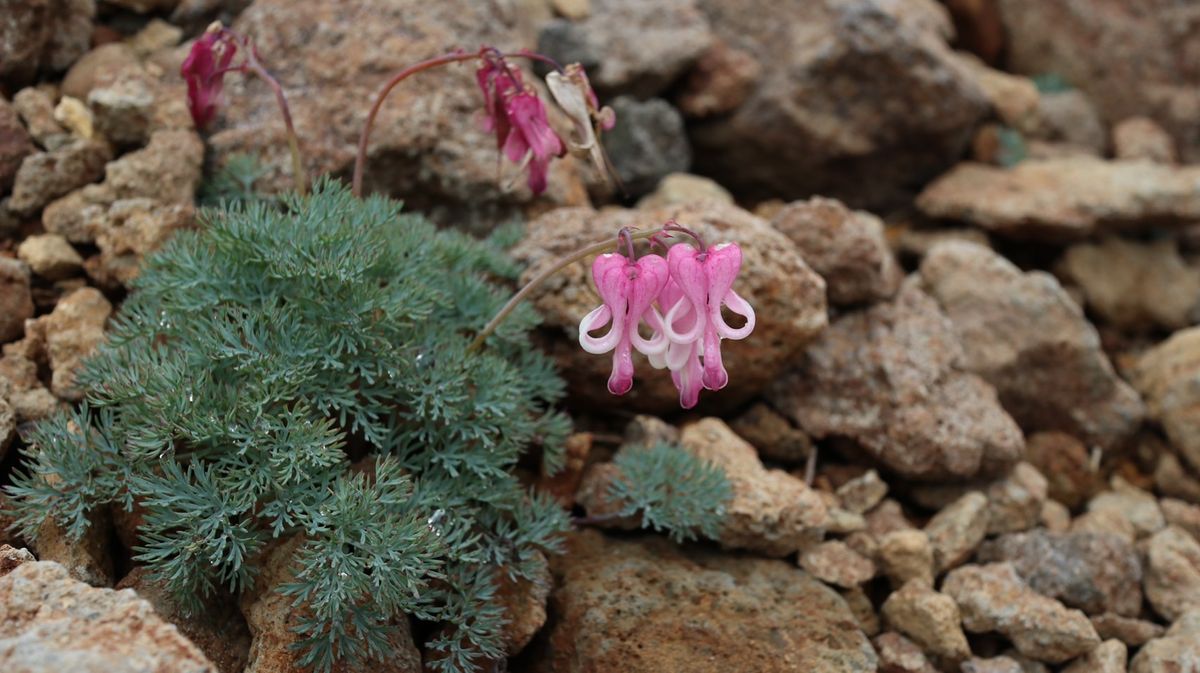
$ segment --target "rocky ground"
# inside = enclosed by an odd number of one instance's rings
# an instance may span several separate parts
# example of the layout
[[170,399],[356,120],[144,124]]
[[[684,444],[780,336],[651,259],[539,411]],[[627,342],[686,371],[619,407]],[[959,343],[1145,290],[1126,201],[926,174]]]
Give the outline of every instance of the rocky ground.
[[[757,308],[755,335],[725,346],[731,385],[683,415],[666,377],[646,377],[620,401],[603,391],[608,363],[575,347],[575,325],[595,303],[582,264],[559,275],[533,299],[545,319],[543,344],[560,361],[580,428],[565,472],[544,485],[577,511],[603,515],[616,452],[665,437],[723,468],[735,491],[718,544],[677,546],[618,521],[574,534],[544,583],[500,588],[509,617],[509,670],[552,673],[607,671],[1173,672],[1200,671],[1200,320],[1200,7],[1168,0],[943,0],[660,0],[394,0],[9,0],[0,17],[0,477],[14,467],[20,428],[78,400],[74,369],[98,345],[142,258],[193,219],[203,175],[244,151],[263,163],[262,190],[288,186],[288,159],[271,92],[256,80],[231,79],[217,127],[202,136],[192,127],[178,70],[190,39],[215,17],[251,36],[290,94],[309,172],[347,176],[367,99],[388,72],[454,46],[531,47],[586,66],[620,121],[606,143],[629,195],[612,195],[592,168],[569,158],[553,165],[548,192],[535,199],[519,180],[497,175],[494,146],[477,124],[478,95],[467,67],[428,73],[399,88],[378,122],[367,183],[440,221],[480,231],[520,216],[528,234],[513,252],[532,275],[560,253],[628,224],[650,225],[674,217],[713,239],[738,241],[746,259],[737,290]],[[129,560],[138,517],[119,510],[99,515],[79,545],[48,521],[36,546],[0,532],[0,666],[9,671],[293,671],[294,609],[270,589],[289,579],[289,546],[275,549],[256,593],[190,617]],[[420,671],[425,626],[416,624],[398,659],[370,667],[383,673]]]

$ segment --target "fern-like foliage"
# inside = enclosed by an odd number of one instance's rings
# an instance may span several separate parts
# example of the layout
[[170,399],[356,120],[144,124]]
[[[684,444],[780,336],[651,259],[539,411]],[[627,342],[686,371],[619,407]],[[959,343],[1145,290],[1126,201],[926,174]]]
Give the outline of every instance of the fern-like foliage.
[[609,484],[607,497],[624,505],[617,516],[640,515],[642,527],[666,532],[673,541],[681,542],[695,538],[698,534],[711,539],[718,539],[727,504],[732,495],[732,489],[723,471],[677,446],[665,442],[648,447],[629,447],[619,452],[614,460],[620,475]]
[[179,233],[143,270],[113,327],[109,341],[79,374],[87,404],[35,428],[24,468],[10,488],[23,534],[33,537],[47,515],[78,537],[86,530],[91,510],[115,503],[146,508],[137,554],[178,596],[196,606],[219,587],[239,592],[255,582],[254,560],[272,539],[301,535],[294,581],[282,590],[305,607],[303,663],[327,672],[338,659],[386,658],[388,623],[404,614],[451,625],[435,665],[448,672],[472,671],[479,660],[501,655],[502,612],[493,599],[495,573],[531,577],[542,552],[553,552],[570,520],[554,503],[521,487],[512,469],[529,446],[540,446],[545,460],[554,465],[571,423],[553,408],[564,389],[551,364],[526,338],[537,317],[523,306],[476,352],[468,349],[471,338],[508,297],[493,281],[517,272],[497,245],[436,228],[384,199],[357,200],[336,183],[322,181],[308,197],[289,196],[277,203],[247,198],[223,211],[206,211],[202,230]]

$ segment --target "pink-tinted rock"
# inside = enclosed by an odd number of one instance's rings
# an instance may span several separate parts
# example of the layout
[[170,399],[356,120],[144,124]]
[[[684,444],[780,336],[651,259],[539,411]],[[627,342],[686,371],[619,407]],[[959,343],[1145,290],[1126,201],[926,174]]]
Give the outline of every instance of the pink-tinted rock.
[[1026,432],[1054,430],[1065,432],[1102,447],[1115,447],[1128,438],[1139,426],[1145,410],[1135,391],[1118,377],[1101,348],[1099,337],[1078,306],[1051,275],[1036,271],[1023,274],[1014,264],[986,248],[966,243],[945,243],[935,248],[920,264],[920,281],[945,312],[963,345],[965,367],[990,382],[996,389],[1005,408]]
[[1162,636],[1165,630],[1162,626],[1149,621],[1117,615],[1113,613],[1092,616],[1090,619],[1097,632],[1102,639],[1116,639],[1132,647],[1138,647],[1155,638]]
[[795,371],[779,380],[768,397],[772,404],[817,439],[829,437],[853,443],[845,448],[865,454],[904,477],[919,479],[963,479],[999,471],[1015,462],[1023,446],[1020,431],[1000,406],[993,389],[979,378],[964,371],[964,350],[950,323],[931,298],[914,285],[906,284],[894,300],[838,318],[816,343],[806,349]]

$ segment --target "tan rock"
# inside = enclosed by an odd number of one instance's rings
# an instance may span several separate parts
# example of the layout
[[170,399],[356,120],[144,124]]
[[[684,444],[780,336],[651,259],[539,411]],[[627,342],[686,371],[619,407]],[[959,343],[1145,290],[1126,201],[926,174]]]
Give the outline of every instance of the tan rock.
[[1145,399],[1151,417],[1161,423],[1172,445],[1192,468],[1200,471],[1200,415],[1197,404],[1200,395],[1192,383],[1200,371],[1200,328],[1189,328],[1178,332],[1140,357],[1133,372],[1133,382]]
[[1187,532],[1194,538],[1200,541],[1200,506],[1172,498],[1164,498],[1159,502],[1165,518],[1168,525],[1177,527]]
[[748,51],[734,47],[724,40],[718,38],[702,53],[685,77],[675,103],[686,116],[693,118],[707,118],[732,112],[744,103],[752,93],[763,71],[763,65]]
[[865,635],[872,637],[879,633],[881,626],[874,604],[861,587],[855,587],[847,589],[840,590],[839,593],[854,616],[860,628]]
[[35,307],[32,300],[31,289],[31,274],[29,266],[24,262],[5,257],[0,257],[0,344],[23,337],[25,320],[33,317]]
[[655,191],[641,198],[637,204],[637,208],[645,210],[698,202],[715,201],[734,205],[734,199],[727,190],[716,182],[706,177],[685,173],[672,173],[665,176],[659,183]]
[[0,577],[7,575],[14,569],[23,564],[36,561],[32,554],[27,550],[23,548],[15,548],[7,544],[4,544],[0,546]]
[[48,280],[60,280],[77,274],[82,268],[83,259],[64,237],[56,234],[33,235],[22,241],[17,250],[19,258],[30,266],[34,273]]
[[113,307],[97,289],[84,287],[62,298],[52,313],[37,320],[37,327],[45,336],[48,359],[52,372],[51,389],[58,397],[68,400],[80,400],[83,393],[75,385],[76,373],[83,360],[95,350],[105,339],[104,327]]
[[951,571],[943,583],[943,591],[956,601],[962,614],[964,628],[974,633],[996,631],[1008,637],[1022,654],[1039,661],[1061,663],[1090,651],[1101,642],[1094,629],[1082,612],[1068,609],[1059,602],[1041,595],[1029,588],[1020,578],[1011,564],[1002,563],[979,566],[971,565]]
[[11,189],[13,181],[23,159],[37,150],[12,104],[4,97],[0,95],[0,194],[6,193]]
[[1170,525],[1149,538],[1145,551],[1146,566],[1145,573],[1145,590],[1147,599],[1157,613],[1172,621],[1178,619],[1185,613],[1200,607],[1200,543],[1182,529]]
[[934,515],[925,527],[933,551],[936,570],[940,572],[953,568],[965,562],[973,553],[986,536],[989,521],[988,502],[986,496],[976,490],[966,494]]
[[57,563],[29,561],[21,564],[0,579],[0,667],[10,671],[73,671],[81,673],[139,673],[147,671],[158,673],[212,673],[216,667],[173,626],[156,615],[151,605],[128,590],[97,589],[70,578],[66,570]]
[[862,556],[841,541],[827,541],[802,552],[799,559],[800,565],[803,569],[821,581],[841,587],[848,588],[857,587],[872,579],[875,574],[875,567],[871,560]]
[[960,624],[960,615],[958,607],[950,597],[936,591],[919,579],[907,583],[899,590],[891,594],[882,606],[881,613],[889,627],[905,635],[936,659],[949,663],[956,663],[970,657],[970,649]]
[[843,507],[855,513],[864,513],[872,509],[882,501],[888,492],[888,486],[879,476],[877,470],[871,469],[859,476],[850,480],[838,487],[836,493]]
[[111,587],[115,581],[113,561],[109,536],[111,532],[111,522],[104,512],[94,511],[89,517],[89,524],[79,540],[72,539],[65,528],[52,518],[48,517],[39,528],[33,541],[33,550],[41,561],[54,561],[74,579],[96,587]]
[[[619,670],[628,673],[656,673],[673,670],[706,673],[747,670],[771,673],[819,671],[868,673],[876,669],[876,656],[865,635],[856,626],[856,620],[838,594],[786,562],[717,554],[699,549],[682,551],[661,538],[607,539],[593,530],[570,535],[567,552],[553,560],[556,587],[550,599],[552,617],[542,650],[533,658],[535,672],[548,673]],[[770,639],[748,638],[748,634],[775,633]]]
[[90,223],[100,255],[88,259],[85,265],[90,277],[103,286],[111,286],[127,284],[136,277],[146,256],[160,248],[174,232],[194,226],[194,210],[190,204],[167,204],[147,197],[116,200],[105,212]]
[[1151,119],[1146,117],[1130,117],[1113,126],[1113,145],[1116,158],[1130,160],[1145,160],[1158,163],[1171,164],[1177,162],[1174,141],[1164,129]]
[[992,483],[985,493],[988,500],[988,534],[995,534],[1015,532],[1027,530],[1037,525],[1041,516],[1043,504],[1047,501],[1048,482],[1037,469],[1027,462],[1021,462],[1016,465],[1008,475]]
[[69,142],[69,135],[54,118],[55,101],[51,91],[40,87],[27,87],[17,92],[12,99],[13,107],[23,121],[29,135],[44,149],[53,149]]
[[[827,324],[823,281],[807,267],[793,243],[763,220],[733,206],[709,202],[647,211],[612,209],[598,212],[579,208],[559,208],[529,223],[526,236],[510,253],[527,268],[522,279],[528,280],[567,253],[613,236],[623,226],[643,227],[656,226],[673,218],[712,242],[729,241],[738,243],[743,253],[742,271],[733,288],[753,306],[758,320],[753,334],[743,340],[722,342],[722,357],[730,376],[729,385],[718,393],[702,396],[701,405],[732,408],[762,391]],[[567,379],[571,393],[585,403],[609,405],[613,401],[604,384],[611,370],[611,356],[591,356],[580,349],[576,340],[579,321],[601,302],[590,288],[590,259],[560,271],[530,296],[533,304],[543,317],[543,326],[549,330],[561,330],[567,338],[554,340],[547,346]],[[640,376],[622,402],[627,408],[651,412],[677,409],[679,395],[665,372],[651,369],[639,353],[634,360]]]
[[1145,537],[1162,529],[1166,524],[1157,500],[1153,495],[1134,486],[1119,477],[1114,477],[1111,483],[1113,490],[1100,493],[1087,503],[1088,512],[1109,511],[1119,515],[1129,521],[1138,537]]
[[891,532],[902,530],[913,529],[914,526],[904,513],[902,504],[893,499],[887,498],[867,514],[866,519],[868,533],[880,539]]
[[1108,534],[1114,535],[1131,543],[1135,542],[1138,537],[1137,531],[1127,517],[1120,512],[1112,509],[1103,509],[1094,511],[1086,511],[1071,522],[1069,532],[1088,532]]
[[1200,198],[1191,187],[1200,176],[1200,167],[1181,168],[1139,161],[1107,161],[1087,156],[1073,156],[1065,158],[1023,161],[1010,170],[965,162],[929,185],[918,198],[917,205],[927,216],[968,222],[998,234],[1056,241],[1080,239],[1102,229],[1148,221],[1163,222],[1184,222],[1200,218]]
[[1001,407],[992,388],[976,376],[963,371],[964,349],[946,316],[938,308],[935,302],[912,283],[906,283],[892,301],[841,316],[816,342],[805,350],[795,371],[779,379],[768,394],[768,401],[814,438],[836,437],[841,449],[872,458],[903,477],[920,480],[961,480],[999,472],[1016,461],[1022,446],[1020,431]]
[[1175,330],[1191,325],[1200,308],[1200,269],[1189,266],[1182,258],[1173,239],[1160,239],[1146,244],[1108,236],[1099,243],[1081,243],[1068,249],[1059,266],[1061,273],[1082,289],[1088,306],[1104,319],[1121,328],[1146,331],[1159,327]]
[[1171,673],[1187,671],[1194,668],[1200,657],[1200,610],[1192,610],[1180,616],[1162,638],[1151,640],[1142,647],[1130,663],[1130,673]]
[[54,109],[54,119],[74,136],[84,139],[92,139],[95,133],[94,124],[94,118],[90,109],[81,100],[68,96],[63,96]]
[[1061,503],[1055,500],[1047,500],[1043,505],[1039,520],[1040,524],[1049,531],[1055,533],[1068,532],[1071,522],[1071,514],[1069,509]]
[[989,249],[964,243],[946,243],[935,248],[921,263],[919,275],[922,284],[943,308],[964,348],[966,368],[993,384],[1005,408],[1026,432],[1057,430],[1071,434],[1090,444],[1110,448],[1121,444],[1139,427],[1145,410],[1135,391],[1117,376],[1102,349],[1096,330],[1054,278],[1039,271],[1023,273],[1018,267]]
[[758,402],[730,422],[730,427],[741,437],[753,445],[762,458],[787,463],[801,463],[805,461],[813,449],[811,439],[802,431],[795,427],[784,417],[766,404]]
[[879,673],[936,673],[937,669],[929,661],[919,646],[899,633],[890,631],[875,637],[872,641],[879,658]]
[[1119,615],[1112,613],[1090,616],[1091,622],[1101,638],[1106,640],[1115,639],[1131,647],[1138,647],[1151,640],[1162,636],[1165,630],[1162,626],[1149,621]]
[[934,552],[928,536],[924,531],[914,529],[893,531],[885,535],[879,540],[878,551],[878,558],[882,569],[896,588],[902,586],[911,580],[917,580],[932,586],[934,579]]
[[953,54],[967,70],[984,93],[999,120],[1009,127],[1021,130],[1034,130],[1039,122],[1039,92],[1033,80],[991,68],[975,55],[967,52],[957,51]]
[[24,159],[14,179],[12,194],[7,205],[14,213],[27,215],[34,214],[51,201],[89,183],[99,180],[103,174],[105,165],[112,156],[112,149],[107,143],[99,140],[78,139],[51,151],[32,154]]
[[1026,458],[1047,480],[1048,496],[1070,508],[1076,508],[1083,504],[1104,485],[1097,470],[1093,467],[1087,447],[1077,439],[1066,433],[1052,431],[1033,433],[1026,438]]

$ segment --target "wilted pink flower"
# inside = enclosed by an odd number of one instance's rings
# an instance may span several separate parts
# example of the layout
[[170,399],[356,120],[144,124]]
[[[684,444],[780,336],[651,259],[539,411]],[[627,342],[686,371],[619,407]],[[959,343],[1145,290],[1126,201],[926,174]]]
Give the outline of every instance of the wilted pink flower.
[[202,130],[212,121],[222,100],[223,78],[228,71],[237,50],[236,43],[225,29],[218,28],[207,32],[195,42],[181,67],[181,76],[186,80],[189,111],[197,128]]
[[550,158],[563,155],[564,145],[548,123],[546,110],[540,99],[523,81],[519,70],[509,67],[502,57],[486,49],[481,54],[482,63],[476,73],[476,81],[484,95],[485,105],[484,129],[496,135],[497,145],[509,160],[528,169],[528,185],[535,195],[545,191]]
[[579,63],[567,65],[562,73],[552,72],[546,76],[547,86],[558,105],[571,120],[575,128],[575,136],[570,143],[572,153],[588,156],[602,174],[607,176],[610,168],[598,138],[602,131],[610,130],[615,124],[615,114],[610,107],[600,107],[598,99],[590,84],[585,71]]
[[[661,355],[668,346],[660,317],[653,305],[668,281],[669,273],[667,261],[658,255],[648,254],[634,262],[618,252],[597,256],[592,269],[593,278],[603,303],[584,317],[579,326],[579,343],[588,353],[599,354],[613,351],[613,368],[608,383],[608,390],[615,395],[624,394],[632,388],[634,371],[632,357],[633,348],[649,356]],[[654,332],[652,339],[646,339],[639,334],[638,327],[645,320]],[[611,327],[605,336],[593,337],[589,333],[611,322]]]
[[[671,278],[679,287],[683,297],[669,307],[663,321],[663,330],[671,344],[698,344],[703,363],[701,383],[705,389],[719,390],[728,383],[728,375],[723,365],[720,348],[721,339],[743,339],[751,333],[755,325],[755,315],[752,307],[731,288],[740,269],[742,258],[741,250],[735,243],[724,243],[700,251],[686,244],[676,244],[668,251],[668,262]],[[741,328],[732,328],[725,321],[721,313],[722,304],[746,320]],[[690,313],[695,313],[695,321],[685,320]]]

